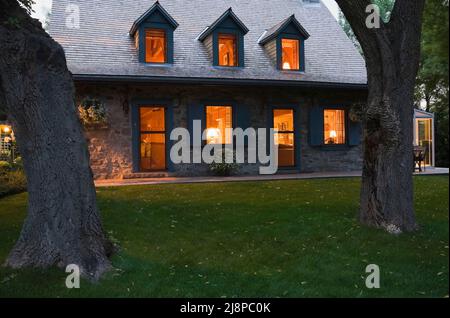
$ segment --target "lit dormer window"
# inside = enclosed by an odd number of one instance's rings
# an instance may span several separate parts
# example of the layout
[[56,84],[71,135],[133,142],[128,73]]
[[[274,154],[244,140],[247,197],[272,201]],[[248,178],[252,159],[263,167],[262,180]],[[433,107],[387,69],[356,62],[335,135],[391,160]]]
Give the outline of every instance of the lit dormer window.
[[178,24],[157,1],[156,3],[139,18],[134,23],[129,33],[135,38],[135,43],[139,56],[139,61],[143,63],[160,65],[163,64],[173,64],[174,52],[173,34],[178,25]]
[[146,48],[145,57],[145,62],[150,63],[167,63],[167,49],[166,34],[165,30],[161,29],[146,29],[145,50]]
[[309,35],[301,25],[293,14],[292,16],[268,30],[264,32],[259,41],[260,45],[264,46],[269,55],[278,69],[286,71],[305,71],[305,40],[308,39]]
[[281,38],[282,68],[284,70],[300,70],[300,59],[299,40],[295,39]]
[[244,36],[249,30],[230,8],[221,17],[208,27],[200,34],[199,39],[205,46],[209,54],[212,58],[212,62],[214,66],[229,67],[244,67]]
[[222,34],[224,33],[218,35],[218,47],[219,45],[218,52],[219,56],[218,57],[218,62],[219,66],[228,66],[233,67],[238,66],[238,57],[237,36],[234,34]]

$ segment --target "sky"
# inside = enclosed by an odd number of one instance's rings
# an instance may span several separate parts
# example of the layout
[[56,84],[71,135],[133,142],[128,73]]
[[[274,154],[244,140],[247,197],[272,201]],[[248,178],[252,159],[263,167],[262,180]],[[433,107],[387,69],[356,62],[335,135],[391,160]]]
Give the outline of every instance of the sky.
[[[33,8],[35,12],[31,15],[34,17],[38,19],[43,23],[48,13],[51,9],[52,0],[35,0],[35,3],[33,7]],[[337,18],[339,10],[338,6],[335,1],[336,0],[322,0],[322,1],[329,9],[336,18]]]

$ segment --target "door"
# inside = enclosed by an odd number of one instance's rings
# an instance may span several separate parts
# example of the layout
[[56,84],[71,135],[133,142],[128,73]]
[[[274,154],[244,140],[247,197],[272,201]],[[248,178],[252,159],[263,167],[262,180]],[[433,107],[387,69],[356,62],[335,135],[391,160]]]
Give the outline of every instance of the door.
[[416,145],[426,148],[425,159],[425,165],[431,166],[433,163],[433,130],[432,119],[425,118],[427,119],[416,119]]
[[295,138],[294,115],[294,109],[273,109],[273,122],[275,133],[275,144],[278,145],[278,157],[279,167],[295,167],[296,165],[295,155],[296,151]]
[[147,171],[159,171],[166,170],[167,167],[166,162],[166,111],[164,107],[160,106],[146,106],[144,107],[140,107],[139,111],[140,125],[140,132],[139,136],[140,144],[140,171],[144,172]]

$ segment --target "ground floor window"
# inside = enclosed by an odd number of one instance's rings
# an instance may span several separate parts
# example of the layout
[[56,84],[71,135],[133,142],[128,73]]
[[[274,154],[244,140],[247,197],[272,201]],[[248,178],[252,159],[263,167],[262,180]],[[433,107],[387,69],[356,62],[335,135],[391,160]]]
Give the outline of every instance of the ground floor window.
[[140,107],[140,167],[141,171],[147,171],[166,170],[166,141],[165,108],[156,106]]
[[273,109],[273,116],[275,135],[275,144],[278,145],[278,161],[279,167],[291,167],[295,166],[295,138],[294,115],[294,109]]
[[231,129],[233,128],[232,123],[232,106],[206,106],[206,124],[207,144],[231,144],[232,140],[232,133]]
[[339,109],[324,109],[324,145],[338,145],[346,143],[346,138],[345,115],[345,110]]

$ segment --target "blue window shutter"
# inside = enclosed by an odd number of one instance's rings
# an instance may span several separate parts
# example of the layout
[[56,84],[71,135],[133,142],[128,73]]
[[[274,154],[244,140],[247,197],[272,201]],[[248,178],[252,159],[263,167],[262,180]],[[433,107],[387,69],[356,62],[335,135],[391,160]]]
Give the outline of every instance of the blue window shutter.
[[348,126],[349,137],[348,142],[350,146],[356,146],[360,144],[361,143],[362,133],[362,126],[361,122],[357,122],[349,120],[348,121]]
[[134,106],[133,108],[132,106],[132,156],[133,172],[139,172],[140,168],[140,142],[139,138],[140,132],[139,111],[139,107],[138,106]]
[[193,127],[193,121],[196,120],[201,120],[202,122],[202,133],[206,126],[206,122],[205,109],[204,105],[200,104],[193,104],[189,106],[188,115],[188,128],[191,138],[191,146],[193,143],[193,138],[194,134]]
[[324,142],[324,119],[323,108],[318,106],[313,106],[310,111],[309,122],[309,133],[310,145],[315,146],[319,146],[323,144]]
[[235,122],[236,124],[236,128],[241,128],[244,130],[250,127],[251,127],[251,118],[250,111],[248,106],[244,104],[241,104],[237,106],[236,117],[237,117]]

